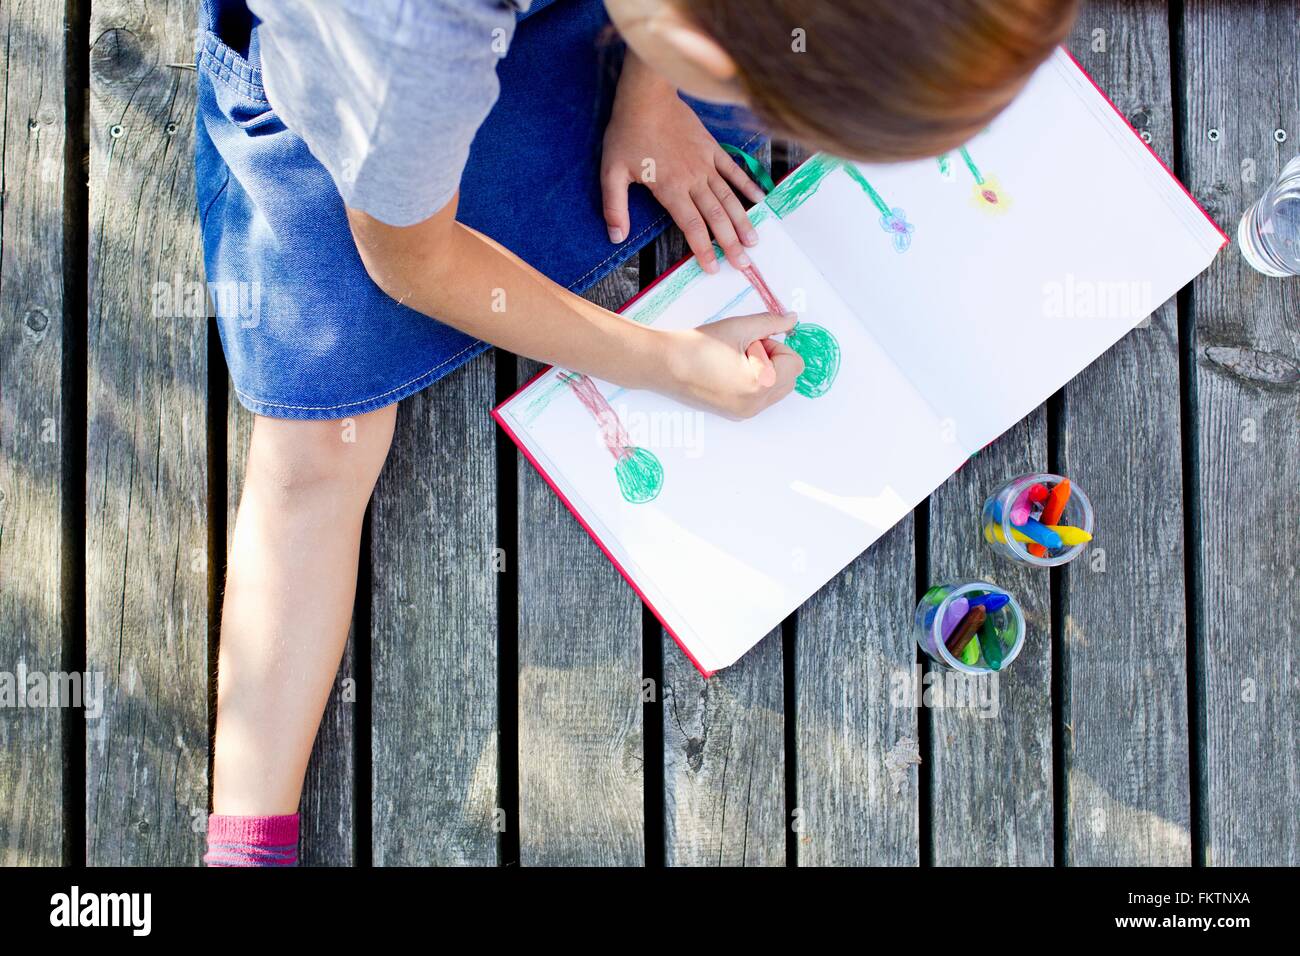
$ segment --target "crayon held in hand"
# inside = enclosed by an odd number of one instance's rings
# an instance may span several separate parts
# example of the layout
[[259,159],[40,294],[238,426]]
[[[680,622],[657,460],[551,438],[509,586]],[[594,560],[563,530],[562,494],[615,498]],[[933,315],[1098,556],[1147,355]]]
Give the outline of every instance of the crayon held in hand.
[[950,653],[958,658],[984,623],[987,616],[984,608],[976,606],[967,612],[950,636],[946,639],[945,643]]

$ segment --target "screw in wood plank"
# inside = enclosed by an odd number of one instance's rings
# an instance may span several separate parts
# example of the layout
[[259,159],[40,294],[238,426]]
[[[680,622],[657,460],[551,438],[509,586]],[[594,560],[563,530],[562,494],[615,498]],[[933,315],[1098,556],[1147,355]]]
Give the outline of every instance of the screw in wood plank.
[[115,124],[109,128],[110,137],[115,138],[120,138],[124,133],[124,128],[119,124]]
[[35,117],[29,118],[27,126],[28,126],[29,131],[36,131],[39,126],[39,122]]
[[1220,131],[1216,128],[1210,128],[1207,132],[1207,138],[1212,142],[1217,142],[1220,138]]
[[1274,131],[1273,137],[1277,143],[1281,144],[1286,142],[1288,138],[1288,134],[1286,130],[1281,128],[1279,128]]
[[166,125],[165,130],[168,135],[174,135],[178,128],[177,124],[174,122],[170,122]]
[[1134,111],[1128,118],[1129,123],[1138,133],[1144,143],[1150,144],[1152,140],[1151,134],[1148,128],[1150,123],[1150,114],[1144,106]]

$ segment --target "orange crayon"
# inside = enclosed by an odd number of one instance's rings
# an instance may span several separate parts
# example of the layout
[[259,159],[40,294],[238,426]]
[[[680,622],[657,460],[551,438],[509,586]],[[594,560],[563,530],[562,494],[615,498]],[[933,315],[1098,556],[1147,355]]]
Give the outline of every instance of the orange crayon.
[[[1070,498],[1071,488],[1069,478],[1064,478],[1053,487],[1047,496],[1040,522],[1045,525],[1057,525]],[[1046,557],[1046,548],[1040,544],[1034,543],[1027,548],[1030,554],[1041,558]]]

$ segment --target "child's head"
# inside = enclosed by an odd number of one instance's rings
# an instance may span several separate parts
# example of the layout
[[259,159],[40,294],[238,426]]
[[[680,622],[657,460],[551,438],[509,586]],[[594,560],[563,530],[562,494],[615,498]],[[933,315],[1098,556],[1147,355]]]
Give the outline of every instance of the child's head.
[[845,157],[873,161],[892,161],[933,156],[968,141],[1010,103],[1034,70],[1068,34],[1079,0],[605,0],[613,21],[636,53],[688,93],[707,99],[745,103],[774,132]]

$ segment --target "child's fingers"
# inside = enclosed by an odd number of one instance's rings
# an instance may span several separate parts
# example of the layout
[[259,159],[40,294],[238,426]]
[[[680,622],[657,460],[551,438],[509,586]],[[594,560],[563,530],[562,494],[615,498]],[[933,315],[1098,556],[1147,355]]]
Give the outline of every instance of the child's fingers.
[[797,314],[792,312],[781,315],[770,313],[757,313],[717,320],[729,324],[729,331],[738,337],[744,345],[776,335],[790,332],[797,323]]
[[738,269],[748,266],[750,261],[745,253],[735,227],[723,204],[706,181],[696,185],[691,191],[691,198],[707,224],[714,240],[723,250],[730,262]]
[[761,187],[751,179],[746,170],[741,167],[734,158],[718,145],[715,155],[715,166],[727,181],[753,203],[761,202],[766,195]]
[[706,273],[717,273],[719,269],[711,238],[703,216],[689,193],[681,192],[668,195],[656,195],[683,233],[689,247]]
[[766,388],[772,386],[777,381],[777,373],[771,358],[761,341],[755,341],[748,346],[745,353],[758,383]]
[[758,235],[738,198],[727,183],[719,176],[712,176],[709,180],[709,187],[722,205],[742,243],[747,246],[754,246],[758,241]]
[[797,317],[793,312],[778,316],[767,312],[728,317],[698,326],[699,330],[716,337],[749,355],[756,346],[767,355],[772,355],[774,351],[789,350],[787,346],[773,340],[771,336],[787,333],[797,324]]
[[626,169],[616,166],[612,166],[601,173],[603,212],[611,243],[620,244],[627,238],[630,228],[628,206],[628,188],[632,181]]
[[769,360],[773,365],[774,379],[773,384],[779,386],[780,390],[785,391],[792,389],[795,382],[805,369],[805,363],[802,357],[792,349],[781,343],[775,343],[777,347],[769,353]]

